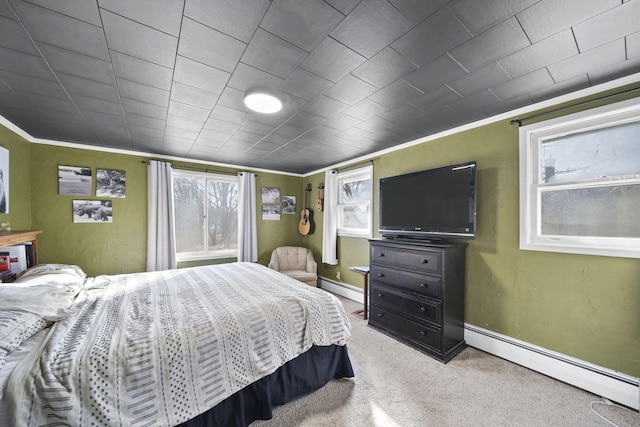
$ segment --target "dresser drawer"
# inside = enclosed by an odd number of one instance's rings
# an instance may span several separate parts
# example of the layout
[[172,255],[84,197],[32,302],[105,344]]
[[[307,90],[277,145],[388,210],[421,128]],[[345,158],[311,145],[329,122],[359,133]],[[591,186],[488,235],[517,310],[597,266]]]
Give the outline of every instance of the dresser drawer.
[[424,324],[417,323],[388,312],[377,307],[372,306],[370,309],[370,322],[375,323],[392,332],[410,339],[415,342],[432,348],[436,350],[441,350],[441,329],[437,327],[430,327]]
[[399,268],[405,268],[415,271],[436,274],[441,274],[441,261],[442,257],[441,253],[437,251],[415,250],[407,250],[400,248],[373,245],[371,251],[371,263],[376,263],[390,265]]
[[408,291],[414,293],[438,299],[442,298],[442,285],[440,276],[431,276],[419,274],[378,265],[372,264],[370,267],[370,275],[372,284],[376,283],[384,284]]
[[395,291],[385,287],[373,284],[370,291],[369,296],[371,305],[378,305],[390,310],[422,320],[441,325],[442,319],[441,303],[439,302],[419,297],[413,297],[401,292]]

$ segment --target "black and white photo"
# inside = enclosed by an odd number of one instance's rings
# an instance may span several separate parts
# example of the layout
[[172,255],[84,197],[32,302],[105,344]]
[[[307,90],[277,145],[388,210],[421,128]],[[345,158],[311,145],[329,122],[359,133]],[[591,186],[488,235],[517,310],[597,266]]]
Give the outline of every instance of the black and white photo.
[[58,167],[59,195],[84,196],[92,196],[92,172],[91,168],[59,165]]
[[261,194],[261,199],[262,203],[280,204],[280,189],[271,187],[262,187]]
[[296,212],[296,197],[291,195],[283,195],[282,209],[282,213],[285,214],[295,214]]
[[112,202],[109,200],[73,200],[73,223],[96,223],[113,222],[112,207]]
[[97,169],[96,172],[96,197],[125,198],[126,193],[125,188],[126,172],[117,170]]
[[280,220],[280,206],[278,205],[262,205],[262,220]]

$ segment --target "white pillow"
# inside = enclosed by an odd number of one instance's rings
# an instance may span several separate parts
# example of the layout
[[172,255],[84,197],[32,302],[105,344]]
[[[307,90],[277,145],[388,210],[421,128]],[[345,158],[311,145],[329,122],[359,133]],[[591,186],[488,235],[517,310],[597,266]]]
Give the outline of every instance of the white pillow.
[[44,319],[53,321],[62,319],[69,316],[75,298],[79,293],[82,288],[80,285],[63,283],[40,283],[27,286],[23,285],[7,284],[0,286],[0,310],[15,310],[29,312],[40,316]]
[[40,264],[23,271],[14,282],[14,284],[28,286],[34,284],[43,284],[47,283],[62,284],[70,284],[82,286],[86,279],[86,275],[81,268],[75,265],[57,264]]

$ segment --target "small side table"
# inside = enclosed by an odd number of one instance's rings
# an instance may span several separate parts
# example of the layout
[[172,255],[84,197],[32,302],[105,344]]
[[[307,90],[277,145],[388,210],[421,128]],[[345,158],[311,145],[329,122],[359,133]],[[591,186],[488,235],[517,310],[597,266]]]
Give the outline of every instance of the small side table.
[[363,266],[359,266],[349,267],[350,270],[362,275],[364,279],[364,300],[363,309],[354,311],[352,314],[366,321],[368,317],[368,275],[370,270],[368,264]]

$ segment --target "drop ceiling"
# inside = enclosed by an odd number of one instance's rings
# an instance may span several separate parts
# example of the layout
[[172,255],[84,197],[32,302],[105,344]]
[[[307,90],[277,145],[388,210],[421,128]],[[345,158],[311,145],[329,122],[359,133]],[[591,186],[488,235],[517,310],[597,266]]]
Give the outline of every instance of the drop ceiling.
[[[534,103],[640,72],[640,0],[450,0],[135,0],[0,0],[0,114],[35,138],[294,173],[306,173]],[[243,105],[243,95],[251,89],[266,89],[277,95],[285,106],[276,114],[253,114]]]

